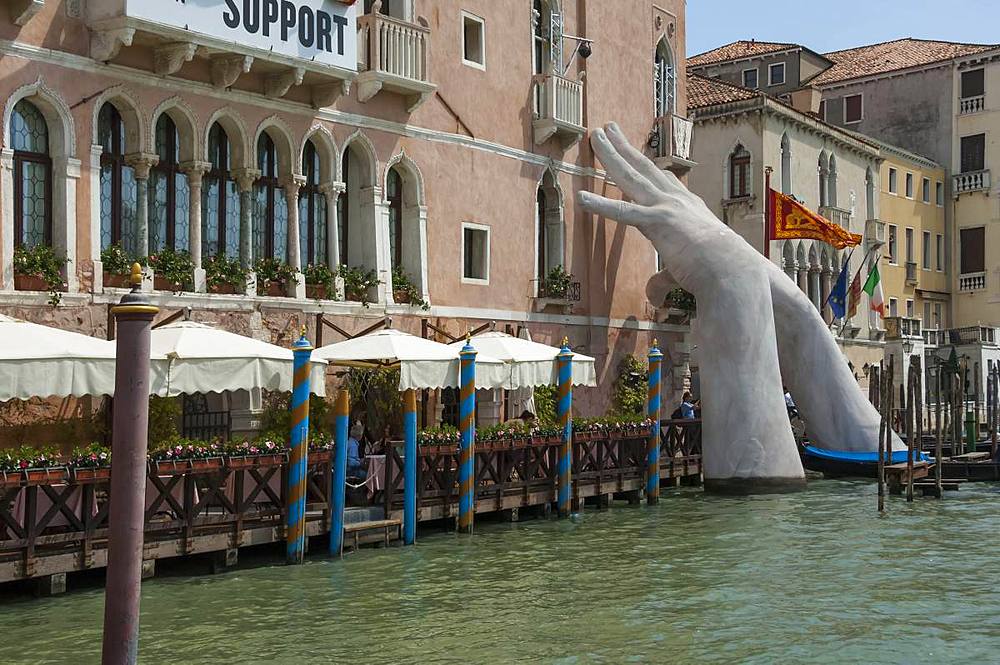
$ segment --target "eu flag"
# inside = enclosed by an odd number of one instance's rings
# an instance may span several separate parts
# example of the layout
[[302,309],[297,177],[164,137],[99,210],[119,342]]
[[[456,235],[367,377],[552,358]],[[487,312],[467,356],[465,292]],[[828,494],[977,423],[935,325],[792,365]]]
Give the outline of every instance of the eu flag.
[[845,317],[846,311],[846,302],[848,286],[848,277],[849,261],[845,261],[844,265],[831,292],[830,293],[827,300],[835,319],[841,319]]

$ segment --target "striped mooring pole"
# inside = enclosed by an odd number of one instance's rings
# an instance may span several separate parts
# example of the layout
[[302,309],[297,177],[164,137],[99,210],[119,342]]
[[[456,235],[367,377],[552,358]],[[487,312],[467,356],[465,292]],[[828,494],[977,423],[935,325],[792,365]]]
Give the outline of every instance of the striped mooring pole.
[[334,407],[334,424],[335,446],[331,468],[330,505],[331,510],[329,544],[328,552],[332,555],[340,555],[342,549],[345,505],[347,461],[347,446],[349,431],[350,401],[348,391],[345,387],[338,392]]
[[310,384],[310,358],[313,347],[305,335],[306,331],[303,325],[300,337],[293,346],[293,388],[291,404],[291,420],[286,528],[286,561],[290,564],[303,563],[305,547],[305,507],[306,501]]
[[404,544],[410,545],[415,544],[417,520],[417,429],[416,390],[409,389],[404,392],[403,406],[404,449]]
[[459,506],[458,531],[462,533],[473,533],[474,511],[475,460],[474,451],[475,427],[475,360],[477,353],[471,345],[471,340],[467,337],[466,344],[460,351],[460,396],[459,413],[461,434],[459,470]]
[[572,392],[572,366],[573,354],[569,346],[568,338],[564,338],[557,360],[558,368],[557,412],[558,422],[562,430],[562,442],[559,450],[558,463],[558,478],[557,495],[558,517],[564,517],[569,516],[571,512],[571,470],[572,448],[572,421],[571,414]]
[[663,355],[658,346],[658,342],[654,339],[648,354],[648,417],[653,421],[647,445],[647,462],[646,495],[648,505],[658,503],[660,484],[659,469],[661,383],[661,374]]

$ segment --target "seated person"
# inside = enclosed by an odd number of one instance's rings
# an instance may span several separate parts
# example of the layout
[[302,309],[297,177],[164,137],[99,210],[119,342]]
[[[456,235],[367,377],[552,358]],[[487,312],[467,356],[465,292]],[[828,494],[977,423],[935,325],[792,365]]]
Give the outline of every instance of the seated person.
[[515,423],[519,422],[525,425],[529,429],[533,428],[536,424],[536,415],[529,410],[524,410],[517,419],[511,419],[510,423]]
[[364,427],[360,422],[356,422],[350,429],[347,444],[347,476],[355,478],[365,478],[366,474],[360,454],[360,442],[364,434]]

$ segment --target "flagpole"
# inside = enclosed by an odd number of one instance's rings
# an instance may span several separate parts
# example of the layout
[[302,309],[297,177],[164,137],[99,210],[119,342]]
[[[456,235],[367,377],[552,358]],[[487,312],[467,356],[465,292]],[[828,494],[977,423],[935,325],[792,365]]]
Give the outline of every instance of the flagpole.
[[771,175],[773,168],[769,166],[765,166],[765,201],[764,212],[765,210],[763,229],[763,253],[765,258],[770,259],[770,250],[771,230],[770,226],[772,213],[771,208]]

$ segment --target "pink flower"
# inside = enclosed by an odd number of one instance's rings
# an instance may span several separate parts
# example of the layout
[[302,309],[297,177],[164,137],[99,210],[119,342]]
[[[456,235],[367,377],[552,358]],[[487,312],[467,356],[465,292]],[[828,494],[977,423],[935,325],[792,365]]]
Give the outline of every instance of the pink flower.
[[28,462],[24,460],[20,460],[19,463],[19,468],[24,469],[28,468],[29,466]]

